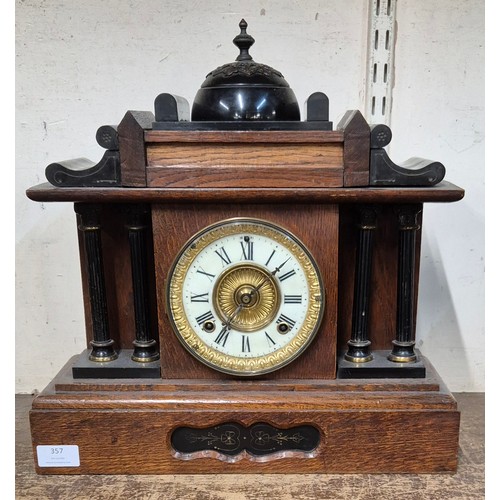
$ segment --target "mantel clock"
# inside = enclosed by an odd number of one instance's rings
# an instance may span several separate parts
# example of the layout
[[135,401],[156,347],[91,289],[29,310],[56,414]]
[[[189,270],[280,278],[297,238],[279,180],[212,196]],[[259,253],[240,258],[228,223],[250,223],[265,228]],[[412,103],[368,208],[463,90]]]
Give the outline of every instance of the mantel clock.
[[[28,189],[28,198],[41,202],[72,202],[76,213],[88,349],[72,357],[48,387],[33,402],[30,418],[36,468],[40,474],[213,473],[420,473],[456,470],[459,420],[456,402],[430,363],[415,347],[415,326],[423,203],[459,201],[464,190],[444,180],[445,170],[441,163],[416,157],[397,166],[384,149],[393,137],[387,125],[369,125],[358,110],[349,110],[335,127],[329,119],[329,98],[321,92],[311,93],[302,112],[292,89],[279,71],[254,61],[248,50],[254,42],[243,19],[234,42],[240,51],[237,59],[210,72],[191,104],[183,97],[163,92],[154,100],[154,111],[127,111],[119,124],[98,127],[96,138],[105,151],[97,165],[85,158],[49,164],[45,171],[48,182]],[[61,451],[56,458],[46,451],[55,447]]]

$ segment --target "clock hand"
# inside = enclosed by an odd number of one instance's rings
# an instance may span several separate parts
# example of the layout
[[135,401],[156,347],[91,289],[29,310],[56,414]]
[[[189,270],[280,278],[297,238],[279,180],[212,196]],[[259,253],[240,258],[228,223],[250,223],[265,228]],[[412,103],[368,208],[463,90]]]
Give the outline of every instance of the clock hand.
[[[276,268],[275,269],[275,270],[271,272],[271,276],[275,276],[281,269],[290,259],[292,257],[290,257],[284,261],[281,265]],[[253,290],[249,293],[251,294],[259,290],[270,278],[270,276],[266,276],[262,282]]]
[[278,272],[279,272],[284,265],[289,261],[291,257],[290,257],[287,259],[271,273],[273,276]]
[[226,342],[227,336],[228,336],[231,329],[231,323],[234,318],[239,312],[241,310],[241,306],[239,306],[235,311],[228,319],[225,323],[223,321],[223,327],[217,336],[215,340],[216,343],[223,342],[224,347]]
[[223,322],[223,326],[224,325],[222,330],[221,333],[223,333],[231,328],[231,324],[234,319],[239,313],[241,310],[243,306],[243,304],[240,304],[230,317],[228,318],[226,322]]
[[269,282],[270,277],[269,276],[265,276],[261,283],[255,288],[250,291],[250,295],[251,295],[255,292],[257,292],[268,280]]
[[[259,291],[261,287],[282,269],[285,264],[289,261],[291,257],[287,258],[282,264],[275,268],[275,269],[269,276],[265,276],[265,278],[260,282],[258,286],[249,291],[247,295],[251,298],[255,293]],[[231,329],[232,323],[235,318],[240,312],[244,305],[245,304],[240,304],[236,309],[225,322],[222,323],[223,327],[219,334],[219,336],[224,334]]]

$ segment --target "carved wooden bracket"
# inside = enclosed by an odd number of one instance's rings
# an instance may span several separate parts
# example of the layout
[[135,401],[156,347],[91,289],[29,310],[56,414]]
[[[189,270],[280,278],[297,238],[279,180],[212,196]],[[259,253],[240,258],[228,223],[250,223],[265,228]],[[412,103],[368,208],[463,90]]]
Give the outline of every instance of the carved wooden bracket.
[[371,127],[370,144],[370,186],[392,186],[396,187],[411,186],[433,186],[442,181],[445,175],[445,167],[439,162],[417,157],[413,157],[398,165],[393,162],[389,157],[384,147],[389,144],[392,138],[392,133],[389,127],[385,125],[380,124]]
[[48,181],[53,185],[59,187],[98,187],[121,186],[121,178],[117,126],[102,126],[97,130],[96,139],[99,145],[106,149],[102,158],[97,164],[85,158],[79,158],[53,163],[46,167],[45,174]]

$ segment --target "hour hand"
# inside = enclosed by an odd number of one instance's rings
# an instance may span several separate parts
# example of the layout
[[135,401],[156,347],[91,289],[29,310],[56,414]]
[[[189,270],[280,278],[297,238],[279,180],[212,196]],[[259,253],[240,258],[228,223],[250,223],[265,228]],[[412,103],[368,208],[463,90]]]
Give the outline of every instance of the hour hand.
[[230,332],[230,328],[226,323],[215,339],[215,343],[219,344],[220,345],[225,346],[228,337]]
[[241,310],[243,306],[243,304],[240,304],[236,309],[230,316],[227,320],[228,321],[223,322],[224,328],[226,328],[229,330],[230,330],[232,321],[234,320]]
[[237,308],[225,322],[223,322],[223,327],[215,339],[215,343],[220,345],[225,346],[228,337],[231,329],[231,324],[239,312],[241,311],[242,305],[237,307]]

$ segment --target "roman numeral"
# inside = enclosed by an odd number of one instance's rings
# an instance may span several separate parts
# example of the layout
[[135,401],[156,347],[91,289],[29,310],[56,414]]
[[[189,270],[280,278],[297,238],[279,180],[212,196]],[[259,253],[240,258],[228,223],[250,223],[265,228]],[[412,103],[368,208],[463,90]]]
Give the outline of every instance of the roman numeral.
[[209,302],[208,297],[208,291],[207,293],[199,294],[191,294],[190,300],[192,301],[190,302],[206,303],[204,302],[208,303]]
[[283,275],[279,276],[278,279],[282,282],[294,275],[296,274],[296,271],[292,269],[293,270],[289,271]]
[[264,332],[267,340],[268,341],[268,345],[271,347],[276,344],[275,342],[270,335],[266,332]]
[[219,250],[215,250],[215,253],[220,257],[223,262],[223,264],[227,265],[231,264],[231,261],[224,247],[220,247],[222,248]]
[[277,323],[284,323],[288,324],[290,328],[293,328],[296,322],[287,316],[283,314],[281,314],[278,318],[276,322]]
[[242,335],[242,352],[248,352],[252,351],[250,349],[249,337],[245,335]]
[[220,345],[221,343],[223,347],[224,347],[228,338],[230,332],[231,331],[224,327],[215,340],[215,344],[216,343]]
[[201,326],[207,321],[215,319],[211,311],[209,311],[195,318],[197,323]]
[[204,271],[201,267],[200,269],[197,269],[197,273],[203,274],[203,275],[207,276],[210,281],[212,281],[215,277],[216,276],[212,274]]
[[284,295],[284,303],[287,304],[301,304],[302,302],[302,295]]
[[243,254],[243,260],[253,260],[253,247],[254,243],[249,240],[244,243],[245,242],[240,242]]

